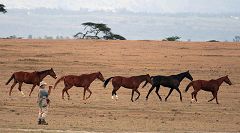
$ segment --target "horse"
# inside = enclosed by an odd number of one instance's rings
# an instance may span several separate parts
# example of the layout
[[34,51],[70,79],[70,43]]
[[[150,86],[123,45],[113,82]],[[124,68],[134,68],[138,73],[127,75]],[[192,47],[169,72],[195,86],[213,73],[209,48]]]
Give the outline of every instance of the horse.
[[132,89],[132,93],[131,100],[133,103],[133,98],[134,92],[137,92],[138,94],[137,99],[136,97],[135,102],[140,96],[140,92],[138,90],[140,84],[144,81],[149,82],[151,85],[152,83],[152,82],[150,78],[150,76],[148,73],[147,75],[143,75],[137,76],[127,77],[117,76],[108,78],[104,83],[104,87],[105,89],[107,85],[110,80],[112,79],[113,90],[112,91],[112,98],[113,100],[115,95],[117,101],[118,97],[116,91],[117,93],[117,91],[121,86],[128,89]]
[[[193,79],[190,73],[188,72],[190,71],[187,71],[176,75],[164,76],[159,75],[157,76],[152,76],[151,78],[153,82],[152,86],[149,91],[146,97],[146,100],[148,100],[149,95],[156,86],[156,91],[155,91],[158,96],[161,102],[162,100],[162,99],[158,92],[159,92],[160,87],[161,85],[165,87],[171,88],[166,98],[165,97],[165,101],[167,101],[167,99],[174,89],[177,90],[180,95],[180,101],[182,101],[182,97],[181,92],[179,89],[180,82],[185,78],[186,78],[192,81]],[[147,84],[147,81],[143,86],[144,88]]]
[[7,86],[11,80],[14,79],[14,82],[10,89],[9,94],[10,97],[11,95],[12,90],[17,83],[19,83],[19,85],[18,90],[23,94],[21,95],[25,96],[22,90],[21,89],[22,84],[24,83],[29,84],[33,84],[33,85],[29,94],[30,97],[31,95],[31,94],[36,86],[37,84],[39,87],[39,83],[48,75],[49,75],[55,79],[57,78],[57,77],[53,69],[53,68],[50,69],[42,71],[26,72],[22,71],[16,72],[14,72],[10,78],[6,83]]
[[196,98],[198,91],[202,90],[211,92],[213,96],[213,98],[207,101],[209,102],[215,99],[216,99],[216,103],[219,104],[217,96],[220,85],[224,82],[228,84],[228,85],[232,85],[232,84],[229,78],[228,79],[228,75],[226,75],[226,76],[218,78],[219,79],[212,79],[208,81],[204,80],[196,80],[189,83],[185,90],[186,93],[191,86],[192,86],[194,90],[191,94],[192,98],[192,99],[191,103],[192,102],[194,101],[193,97],[194,97],[196,102],[197,102],[197,96]]
[[[105,81],[103,75],[102,76],[101,72],[97,72],[95,73],[87,74],[83,74],[79,76],[73,75],[68,75],[64,76],[57,80],[54,86],[54,90],[55,89],[57,85],[60,81],[64,81],[64,85],[65,85],[64,89],[62,91],[62,99],[64,99],[64,93],[66,92],[68,96],[68,100],[70,100],[70,96],[68,92],[68,90],[74,86],[78,87],[82,87],[84,88],[83,99],[84,100],[86,100],[90,97],[92,93],[89,88],[90,85],[96,78],[102,81],[103,82]],[[88,97],[85,99],[85,94],[87,90],[90,93]]]

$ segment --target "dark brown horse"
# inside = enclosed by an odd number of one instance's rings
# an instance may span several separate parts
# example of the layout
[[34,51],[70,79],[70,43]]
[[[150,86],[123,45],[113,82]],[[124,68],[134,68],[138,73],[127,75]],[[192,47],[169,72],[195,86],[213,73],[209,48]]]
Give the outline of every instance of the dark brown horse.
[[224,82],[230,85],[232,85],[231,81],[229,80],[228,76],[224,76],[224,77],[219,78],[215,80],[216,79],[208,80],[210,81],[203,80],[199,80],[193,81],[189,83],[185,90],[186,93],[190,87],[193,86],[194,91],[191,93],[192,97],[192,101],[194,101],[193,97],[194,97],[196,102],[197,102],[197,98],[196,98],[198,91],[202,90],[211,92],[213,96],[214,97],[207,102],[209,102],[215,99],[216,97],[216,103],[219,104],[218,102],[217,95],[220,85]]
[[82,87],[84,88],[83,99],[84,101],[85,99],[85,94],[87,90],[90,93],[88,97],[86,99],[90,98],[90,97],[92,93],[89,88],[90,85],[96,78],[104,82],[104,78],[102,74],[100,73],[102,72],[95,72],[97,73],[87,74],[83,74],[79,76],[71,75],[64,76],[62,77],[55,83],[54,88],[55,90],[55,88],[60,81],[64,81],[64,85],[65,85],[64,89],[62,91],[62,99],[64,99],[64,92],[66,92],[68,96],[68,100],[70,100],[70,96],[68,92],[68,90],[74,86],[78,87]]
[[54,78],[56,79],[57,77],[53,69],[51,68],[52,69],[41,71],[29,72],[25,72],[21,71],[13,73],[11,77],[7,82],[6,85],[8,85],[11,80],[14,79],[14,82],[9,92],[9,96],[11,96],[11,94],[12,90],[17,83],[19,83],[19,85],[18,89],[22,94],[23,96],[24,94],[21,89],[22,84],[24,83],[29,84],[33,84],[33,85],[29,94],[30,97],[31,95],[31,94],[36,86],[37,84],[38,86],[40,82],[48,75],[49,75]]
[[112,93],[112,98],[113,100],[115,95],[116,99],[118,99],[118,97],[116,92],[121,86],[126,88],[128,89],[132,89],[132,93],[131,100],[133,103],[133,99],[134,91],[138,93],[138,95],[136,99],[135,100],[135,101],[139,98],[140,94],[140,92],[138,90],[140,84],[144,81],[149,82],[151,85],[152,83],[152,82],[150,78],[150,76],[148,73],[147,75],[143,75],[137,76],[127,77],[117,76],[108,78],[104,83],[104,87],[106,87],[109,81],[112,79],[113,90]]

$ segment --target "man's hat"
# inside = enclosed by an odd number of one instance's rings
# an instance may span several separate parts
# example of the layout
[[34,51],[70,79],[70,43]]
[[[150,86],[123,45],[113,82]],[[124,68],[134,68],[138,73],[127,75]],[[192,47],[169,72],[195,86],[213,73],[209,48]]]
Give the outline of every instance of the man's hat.
[[48,84],[44,81],[41,81],[39,86],[46,85]]

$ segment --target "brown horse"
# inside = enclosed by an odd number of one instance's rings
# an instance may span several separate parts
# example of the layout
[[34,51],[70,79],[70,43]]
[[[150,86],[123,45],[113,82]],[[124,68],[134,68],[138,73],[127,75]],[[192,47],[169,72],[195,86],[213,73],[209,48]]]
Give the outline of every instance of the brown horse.
[[150,78],[150,76],[148,73],[147,75],[143,75],[137,76],[127,77],[117,76],[108,78],[104,83],[104,87],[106,87],[109,81],[112,79],[113,90],[112,93],[112,98],[113,100],[115,95],[116,99],[118,99],[118,97],[116,92],[121,86],[129,89],[132,89],[132,93],[131,100],[133,103],[133,99],[134,91],[138,93],[138,95],[136,99],[135,100],[135,101],[139,98],[140,94],[140,92],[138,90],[140,84],[144,81],[149,82],[151,85],[152,83],[152,82]]
[[64,76],[62,77],[55,83],[54,88],[55,90],[55,88],[60,81],[64,81],[64,85],[65,85],[64,89],[62,91],[62,99],[64,99],[64,92],[66,92],[68,96],[68,100],[70,100],[70,96],[68,92],[68,90],[74,86],[78,87],[82,87],[84,88],[83,99],[84,101],[85,99],[85,94],[87,90],[90,93],[88,97],[86,99],[90,98],[90,97],[92,93],[89,88],[90,85],[96,78],[102,81],[103,82],[104,82],[104,78],[102,74],[100,73],[102,72],[97,72],[95,73],[87,74],[83,74],[79,76],[71,75]]
[[24,83],[29,84],[33,84],[33,85],[29,94],[30,97],[31,95],[31,94],[36,86],[37,84],[38,86],[40,82],[48,75],[49,75],[54,78],[56,79],[57,77],[53,69],[51,68],[52,69],[41,71],[29,72],[25,72],[21,71],[13,73],[11,77],[7,82],[6,85],[8,85],[11,80],[14,79],[14,82],[9,92],[9,96],[11,96],[11,94],[12,90],[17,83],[19,83],[19,85],[18,89],[22,94],[23,96],[24,94],[21,89],[22,84]]
[[218,102],[217,95],[220,85],[224,82],[230,85],[232,85],[231,81],[229,80],[228,76],[224,76],[224,77],[219,78],[215,80],[213,79],[208,81],[204,80],[198,80],[190,82],[186,88],[185,91],[186,93],[190,87],[193,86],[194,91],[191,93],[192,97],[192,101],[194,101],[193,97],[194,97],[196,102],[197,102],[197,98],[196,98],[198,91],[202,90],[201,89],[205,91],[210,91],[212,93],[213,97],[213,98],[208,101],[209,102],[216,98],[216,103],[219,104]]

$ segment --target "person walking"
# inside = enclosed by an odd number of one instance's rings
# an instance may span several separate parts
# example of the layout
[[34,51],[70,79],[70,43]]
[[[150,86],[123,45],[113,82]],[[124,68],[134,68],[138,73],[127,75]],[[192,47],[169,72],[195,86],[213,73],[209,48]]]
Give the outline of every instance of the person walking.
[[49,86],[49,90],[46,89],[46,87],[47,83],[43,81],[41,81],[39,86],[39,90],[38,97],[37,101],[39,109],[38,120],[38,125],[48,125],[48,124],[45,119],[47,115],[48,111],[48,107],[50,100],[48,98],[49,94],[51,90],[52,86]]

